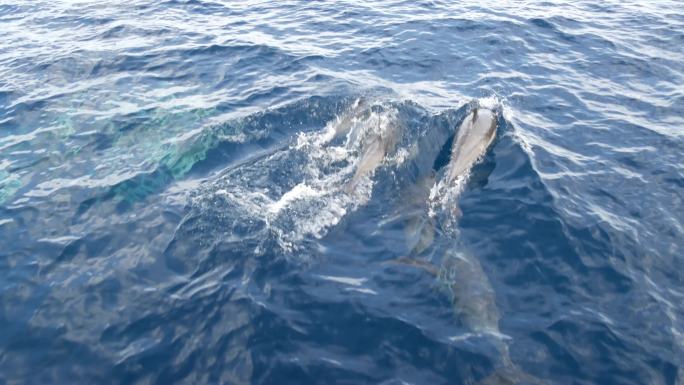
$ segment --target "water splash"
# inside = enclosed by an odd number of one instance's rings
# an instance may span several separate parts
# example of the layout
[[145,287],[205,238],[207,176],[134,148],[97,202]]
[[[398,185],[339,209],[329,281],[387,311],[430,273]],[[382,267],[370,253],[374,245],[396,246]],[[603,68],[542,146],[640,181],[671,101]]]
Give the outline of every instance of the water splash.
[[[396,107],[389,103],[375,103],[359,98],[349,108],[327,123],[321,130],[298,133],[292,143],[265,156],[231,170],[207,186],[195,199],[195,205],[203,210],[222,210],[207,204],[216,193],[228,199],[249,217],[266,223],[268,230],[282,249],[289,252],[302,249],[306,237],[320,238],[341,221],[344,216],[366,204],[372,195],[374,183],[374,168],[359,177],[357,170],[370,138],[387,135],[396,135],[392,128],[401,125]],[[382,160],[379,166],[395,167],[407,160],[406,151],[393,150],[386,154],[381,154]]]

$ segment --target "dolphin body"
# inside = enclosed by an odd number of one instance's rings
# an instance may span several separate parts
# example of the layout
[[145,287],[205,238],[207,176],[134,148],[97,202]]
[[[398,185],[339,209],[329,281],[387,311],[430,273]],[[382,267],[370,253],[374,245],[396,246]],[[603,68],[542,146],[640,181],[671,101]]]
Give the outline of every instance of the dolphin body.
[[475,108],[463,121],[459,128],[456,139],[453,145],[450,159],[446,173],[445,183],[452,183],[460,177],[467,177],[469,171],[472,167],[485,153],[495,138],[497,130],[497,120],[496,113],[492,110],[481,108]]
[[[506,336],[499,329],[500,316],[496,303],[496,295],[487,276],[479,262],[473,256],[449,246],[441,252],[443,256],[440,268],[421,258],[416,257],[429,247],[434,239],[436,222],[425,215],[419,218],[408,220],[407,240],[411,246],[411,255],[394,260],[396,262],[421,268],[435,276],[448,287],[455,312],[459,315],[465,326],[477,335],[494,337],[494,342],[501,356],[501,363],[494,373],[480,381],[479,385],[512,384],[543,384],[544,382],[524,372],[511,360]],[[497,115],[493,110],[477,107],[470,112],[461,123],[453,143],[449,160],[441,184],[447,188],[467,179],[472,168],[484,155],[496,137],[497,129]],[[451,208],[452,212],[460,213],[457,208]]]
[[399,133],[399,127],[395,122],[390,122],[386,130],[379,130],[371,133],[363,139],[361,154],[356,165],[356,170],[346,189],[349,192],[353,191],[361,180],[367,175],[371,174],[380,166],[386,155],[393,151],[396,146]]
[[360,142],[359,156],[355,166],[355,172],[351,179],[345,187],[346,193],[352,193],[364,177],[373,173],[382,163],[386,156],[394,150],[402,131],[401,125],[389,114],[385,116],[375,115],[364,98],[358,98],[347,112],[339,118],[335,127],[334,137],[347,136],[348,143]]
[[[418,255],[432,244],[435,232],[436,220],[430,215],[426,215],[430,205],[424,201],[422,206],[415,204],[417,195],[432,201],[437,190],[453,188],[458,181],[466,180],[472,167],[484,155],[496,136],[497,128],[497,122],[496,113],[490,109],[475,108],[464,119],[460,125],[452,145],[449,161],[446,166],[446,170],[440,182],[435,183],[435,171],[430,172],[428,176],[422,178],[412,190],[407,200],[410,206],[418,206],[425,209],[413,218],[409,219],[405,231],[409,245],[412,245],[410,255]],[[457,206],[458,201],[454,200],[441,202],[442,206],[446,203],[453,205],[447,209],[456,216],[460,216],[460,211]],[[460,192],[457,190],[454,197],[457,198]],[[432,189],[425,184],[431,182]]]
[[[543,381],[524,372],[511,360],[506,336],[499,329],[500,316],[496,302],[496,295],[487,276],[478,260],[463,252],[458,252],[452,248],[446,251],[442,261],[442,265],[437,274],[439,280],[447,285],[452,296],[452,303],[466,326],[476,334],[492,336],[501,356],[501,363],[494,373],[479,382],[480,385],[508,384],[543,384]],[[459,180],[467,180],[471,169],[485,154],[496,137],[498,124],[496,113],[489,109],[477,107],[470,112],[460,125],[452,150],[444,179],[447,186],[455,184]]]
[[[415,151],[431,151],[451,145],[449,153],[443,152],[449,148],[443,148],[438,158],[442,157],[442,153],[448,156],[448,161],[445,166],[439,159],[433,163],[426,164],[427,158],[416,164],[417,172],[423,176],[416,176],[415,182],[402,191],[402,205],[397,214],[387,222],[403,221],[405,238],[409,257],[400,258],[394,261],[412,265],[417,264],[410,260],[421,254],[431,246],[437,232],[437,221],[432,210],[434,195],[441,189],[448,189],[459,177],[466,178],[470,169],[486,151],[496,135],[496,115],[492,110],[476,109],[469,113],[460,125],[455,139],[449,142],[448,136],[441,132],[432,132],[437,137],[427,136],[416,147]],[[370,146],[365,147],[352,181],[347,187],[351,187],[364,175],[377,166],[388,149],[378,151],[381,144],[395,144],[384,142],[377,136],[372,139]],[[437,182],[437,167],[446,169],[441,181]],[[456,204],[456,201],[439,201],[441,206],[451,203]],[[460,211],[455,207],[449,211],[460,216]]]
[[430,188],[435,184],[435,173],[431,172],[426,176],[418,180],[416,184],[409,189],[407,196],[404,202],[404,206],[405,223],[404,232],[406,239],[407,249],[410,250],[411,255],[419,255],[433,244],[436,233],[436,225],[435,218],[429,215],[426,215],[429,208],[428,203],[425,198],[429,195]]
[[487,276],[478,260],[467,253],[452,248],[447,250],[443,258],[441,267],[437,272],[438,279],[448,287],[455,312],[459,315],[465,326],[477,336],[490,336],[500,355],[501,361],[493,373],[479,381],[477,385],[501,385],[544,384],[545,382],[526,373],[511,360],[508,343],[510,338],[501,332],[499,327],[500,315],[496,302],[496,294]]

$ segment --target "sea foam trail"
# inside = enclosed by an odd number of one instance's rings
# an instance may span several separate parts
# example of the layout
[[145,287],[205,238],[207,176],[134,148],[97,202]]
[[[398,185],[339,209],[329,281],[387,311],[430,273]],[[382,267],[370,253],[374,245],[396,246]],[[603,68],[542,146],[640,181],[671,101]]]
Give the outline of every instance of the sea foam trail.
[[321,238],[347,214],[366,204],[370,198],[373,190],[375,169],[384,165],[398,165],[406,159],[395,149],[380,154],[380,161],[359,174],[359,165],[368,153],[368,141],[391,134],[395,136],[394,128],[400,125],[396,108],[389,104],[373,103],[360,99],[319,131],[298,133],[289,145],[268,155],[229,171],[204,188],[204,192],[197,196],[196,205],[206,210],[222,210],[209,202],[217,202],[214,198],[220,195],[220,201],[239,211],[243,219],[262,221],[266,224],[266,228],[283,250],[292,251],[300,249],[306,237]]

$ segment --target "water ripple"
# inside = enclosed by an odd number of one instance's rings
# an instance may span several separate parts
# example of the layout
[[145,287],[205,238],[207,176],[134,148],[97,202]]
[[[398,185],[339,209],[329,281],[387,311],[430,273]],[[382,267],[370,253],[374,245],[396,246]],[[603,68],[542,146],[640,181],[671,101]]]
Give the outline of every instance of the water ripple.
[[[684,10],[679,1],[502,3],[387,0],[365,3],[246,2],[232,3],[198,0],[126,3],[21,1],[0,6],[0,383],[478,383],[517,373],[560,384],[676,384],[684,382],[684,266],[680,257],[684,249],[684,113]],[[460,220],[444,209],[428,220],[425,182],[442,174],[455,130],[471,108],[477,104],[500,111],[499,133],[493,146],[471,171],[457,202]],[[499,317],[498,334],[478,335],[445,273],[455,254],[476,264],[472,286],[492,289]],[[362,181],[350,188],[367,137],[396,134],[396,145]],[[416,223],[435,227],[410,266],[395,262],[411,254]],[[334,135],[345,123],[353,134]],[[441,270],[440,280],[426,272]]]

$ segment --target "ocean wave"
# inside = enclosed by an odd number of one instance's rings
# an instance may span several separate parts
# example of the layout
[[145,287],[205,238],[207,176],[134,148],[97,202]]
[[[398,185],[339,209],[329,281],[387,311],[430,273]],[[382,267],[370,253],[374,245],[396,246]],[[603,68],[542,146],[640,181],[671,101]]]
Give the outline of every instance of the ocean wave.
[[[443,2],[391,0],[368,3],[226,3],[176,0],[153,3],[53,3],[42,1],[0,5],[0,345],[0,383],[331,383],[475,383],[512,370],[553,383],[682,383],[683,252],[684,215],[682,139],[684,17],[680,3],[559,2],[505,4],[492,1]],[[475,105],[498,111],[499,132],[492,146],[457,184],[444,182],[456,129]],[[470,290],[500,319],[496,327],[461,294]]]

